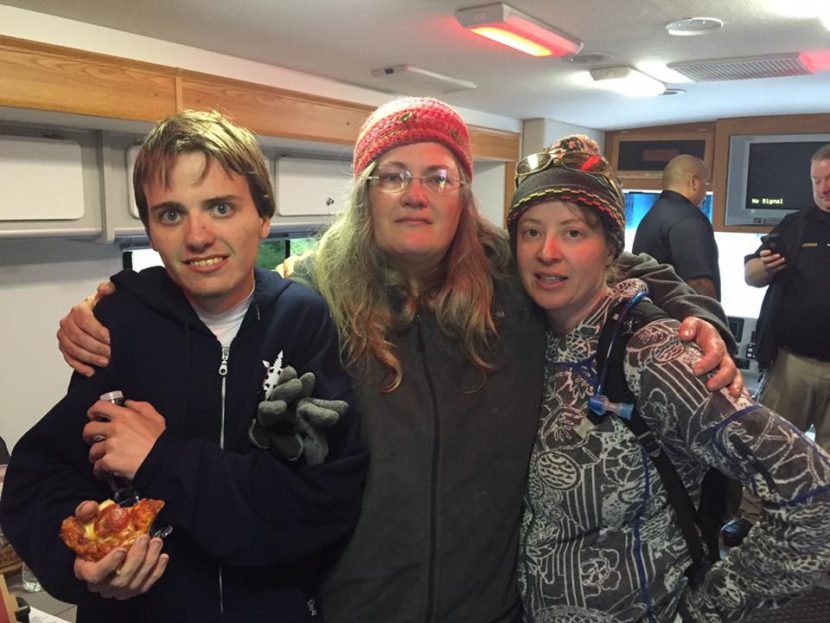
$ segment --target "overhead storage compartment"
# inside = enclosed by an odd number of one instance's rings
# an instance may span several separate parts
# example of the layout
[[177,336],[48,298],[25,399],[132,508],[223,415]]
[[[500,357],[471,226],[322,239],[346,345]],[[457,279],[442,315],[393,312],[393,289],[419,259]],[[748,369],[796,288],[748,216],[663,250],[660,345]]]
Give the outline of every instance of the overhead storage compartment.
[[101,231],[100,175],[96,160],[95,132],[58,131],[10,126],[0,126],[0,187],[3,199],[0,203],[0,238],[53,237],[96,237]]
[[[333,159],[277,155],[275,150],[266,148],[265,153],[274,188],[276,208],[271,225],[271,234],[275,237],[304,236],[318,231],[332,221],[335,213],[340,209],[348,197],[350,177],[350,162]],[[108,202],[106,221],[109,235],[113,238],[142,238],[146,236],[135,201],[132,179],[135,162],[139,149],[134,139],[127,145],[124,138],[110,137],[106,139],[110,172],[123,165],[123,174],[118,174],[115,179],[108,179],[108,196],[116,198],[124,194],[126,211],[116,208],[118,201]]]
[[0,136],[0,188],[2,188],[3,200],[0,204],[0,221],[78,220],[84,216],[83,193],[83,171],[80,145],[72,141],[16,136]]
[[276,200],[276,216],[289,217],[306,216],[331,217],[343,207],[347,201],[351,187],[351,161],[332,159],[284,157],[275,158],[274,181]]

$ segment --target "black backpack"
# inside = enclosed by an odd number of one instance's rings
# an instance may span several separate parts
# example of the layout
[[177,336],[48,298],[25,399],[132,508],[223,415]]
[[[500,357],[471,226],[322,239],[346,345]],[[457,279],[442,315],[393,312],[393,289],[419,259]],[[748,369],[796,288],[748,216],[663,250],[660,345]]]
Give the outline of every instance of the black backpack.
[[[679,475],[657,439],[637,412],[635,398],[626,383],[623,366],[628,339],[639,329],[656,320],[669,317],[664,311],[639,294],[629,301],[622,301],[613,307],[600,334],[597,350],[597,370],[600,375],[597,392],[616,406],[623,406],[624,413],[618,415],[644,448],[658,471],[669,501],[674,510],[693,563],[686,573],[692,587],[698,586],[709,567],[719,559],[719,530],[725,517],[728,479],[714,467],[709,469],[702,482],[700,504],[696,509]],[[593,410],[589,410],[589,417],[596,422],[596,413],[602,413],[602,400],[596,403],[597,396],[590,400]]]

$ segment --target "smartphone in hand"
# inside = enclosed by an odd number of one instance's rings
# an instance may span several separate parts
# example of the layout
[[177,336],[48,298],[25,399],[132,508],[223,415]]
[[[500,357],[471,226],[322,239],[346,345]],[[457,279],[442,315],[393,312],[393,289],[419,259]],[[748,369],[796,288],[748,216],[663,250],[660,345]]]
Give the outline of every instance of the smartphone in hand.
[[777,253],[784,257],[783,249],[783,245],[780,238],[780,234],[776,233],[772,233],[761,236],[761,250],[765,249],[773,253]]

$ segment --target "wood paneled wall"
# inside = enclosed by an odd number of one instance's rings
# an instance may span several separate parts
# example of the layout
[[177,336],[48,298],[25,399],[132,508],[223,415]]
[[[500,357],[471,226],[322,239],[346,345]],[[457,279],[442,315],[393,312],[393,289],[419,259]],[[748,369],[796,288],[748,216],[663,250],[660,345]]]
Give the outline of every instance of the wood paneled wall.
[[[718,120],[715,125],[714,167],[712,179],[713,201],[713,225],[716,230],[736,232],[764,232],[772,229],[767,226],[725,226],[725,198],[727,185],[729,141],[730,137],[736,135],[819,133],[830,132],[830,114],[812,114],[810,115],[790,115],[732,118]],[[809,164],[805,163],[804,177],[809,177]]]
[[[606,136],[606,154],[610,161],[616,165],[620,140],[649,140],[672,139],[682,140],[703,137],[706,141],[706,155],[704,159],[711,173],[711,183],[713,195],[713,226],[716,231],[745,232],[764,232],[770,230],[770,226],[725,226],[725,200],[728,170],[729,138],[734,135],[817,133],[830,131],[830,114],[809,114],[728,118],[705,123],[660,126],[608,132]],[[620,171],[620,177],[625,187],[641,189],[660,189],[661,171],[645,172],[632,172]],[[809,174],[806,168],[805,176]]]
[[659,190],[661,186],[662,171],[631,171],[621,170],[617,167],[620,145],[624,140],[649,141],[674,140],[704,140],[706,145],[703,159],[711,171],[713,163],[713,141],[716,125],[712,122],[701,123],[666,125],[610,132],[606,133],[606,154],[611,163],[618,168],[617,173],[624,187],[633,189],[652,190]]

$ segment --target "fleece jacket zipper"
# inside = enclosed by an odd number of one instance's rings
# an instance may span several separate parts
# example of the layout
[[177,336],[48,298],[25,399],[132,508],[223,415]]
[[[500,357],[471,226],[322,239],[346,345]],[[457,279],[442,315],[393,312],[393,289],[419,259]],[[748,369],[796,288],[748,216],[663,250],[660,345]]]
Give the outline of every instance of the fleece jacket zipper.
[[[221,399],[220,420],[219,443],[220,449],[224,449],[225,431],[226,395],[226,391],[230,346],[221,346],[221,359],[218,371],[221,381]],[[219,595],[220,621],[224,619],[223,586],[223,569],[220,562],[218,573]]]
[[426,611],[426,622],[428,623],[434,619],[435,614],[436,586],[436,554],[438,491],[438,468],[440,449],[439,419],[435,389],[425,350],[425,342],[422,331],[422,321],[419,313],[415,318],[417,338],[417,349],[420,355],[429,390],[432,408],[433,436],[431,463],[430,510],[430,525],[427,596]]

